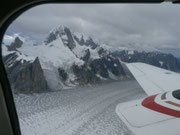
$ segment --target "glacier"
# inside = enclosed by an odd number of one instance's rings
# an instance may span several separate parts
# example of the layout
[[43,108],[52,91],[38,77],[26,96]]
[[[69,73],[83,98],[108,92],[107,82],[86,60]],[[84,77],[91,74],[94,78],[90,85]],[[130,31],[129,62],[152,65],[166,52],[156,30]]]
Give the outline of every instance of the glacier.
[[134,135],[119,118],[115,112],[115,108],[118,103],[120,103],[144,97],[146,95],[142,89],[135,80],[131,81],[121,81],[111,82],[104,84],[98,84],[89,86],[85,86],[72,89],[62,90],[63,91],[50,92],[38,94],[15,94],[14,98],[18,114],[22,135]]

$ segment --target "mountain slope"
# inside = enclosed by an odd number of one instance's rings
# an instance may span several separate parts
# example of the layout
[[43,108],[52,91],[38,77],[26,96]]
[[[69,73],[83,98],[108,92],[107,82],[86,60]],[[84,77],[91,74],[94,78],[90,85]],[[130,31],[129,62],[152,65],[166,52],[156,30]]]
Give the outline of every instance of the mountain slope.
[[[16,91],[13,92],[31,93],[38,92],[44,92],[49,90],[44,74],[39,61],[38,57],[35,58],[26,56],[20,53],[15,51],[7,52],[5,45],[3,48],[6,55],[3,58],[4,63],[8,74],[9,79],[11,83],[12,88]],[[16,43],[16,39],[14,43],[15,45]]]
[[[38,45],[33,45],[26,42],[23,43],[19,38],[16,38],[14,42],[4,50],[4,63],[9,66],[6,66],[8,73],[14,85],[14,88],[21,92],[21,88],[16,87],[20,85],[19,80],[23,81],[27,81],[35,83],[37,77],[33,78],[25,77],[24,73],[28,74],[29,68],[32,69],[33,65],[39,69],[37,70],[33,70],[33,72],[39,71],[43,80],[41,89],[46,90],[48,87],[52,90],[66,89],[67,88],[79,85],[84,85],[88,84],[101,82],[107,80],[112,80],[125,79],[129,77],[124,71],[118,57],[111,55],[108,50],[105,49],[98,44],[94,42],[92,38],[85,38],[85,40],[83,35],[80,36],[76,34],[71,32],[69,28],[61,26],[57,28],[50,32],[46,39],[42,44]],[[16,65],[19,65],[18,79],[13,79],[16,75],[15,71],[17,70]],[[30,88],[26,91],[35,91],[37,92],[39,88]],[[33,76],[39,76],[39,74],[33,74]],[[32,71],[29,71],[31,74],[32,76]],[[8,49],[12,47],[14,49]],[[28,79],[28,78],[32,80],[30,81]],[[20,68],[25,67],[22,69]]]
[[30,93],[35,92],[42,92],[50,90],[57,90],[70,88],[75,86],[79,86],[96,83],[112,80],[132,79],[133,77],[126,67],[122,62],[142,62],[177,72],[180,72],[180,64],[174,56],[170,54],[166,54],[157,52],[143,52],[124,50],[119,50],[111,48],[107,46],[96,43],[93,39],[82,34],[72,32],[68,27],[60,26],[51,31],[46,38],[43,43],[38,45],[34,45],[30,42],[23,42],[17,37],[13,43],[9,46],[3,45],[3,53],[4,61],[9,77],[14,89],[18,92]]
[[119,57],[122,61],[130,63],[133,62],[141,62],[145,63],[162,68],[170,70],[176,72],[180,72],[180,62],[179,64],[178,59],[171,54],[167,54],[159,52],[146,52],[142,51],[144,52],[132,51],[125,50],[121,51],[117,51],[113,52],[113,55]]

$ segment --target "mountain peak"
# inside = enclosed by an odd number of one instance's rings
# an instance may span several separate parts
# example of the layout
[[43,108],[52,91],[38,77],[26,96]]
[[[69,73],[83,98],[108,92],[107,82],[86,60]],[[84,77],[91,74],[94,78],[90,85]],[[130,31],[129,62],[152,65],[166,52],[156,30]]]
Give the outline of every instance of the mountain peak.
[[8,51],[14,51],[18,49],[16,48],[20,48],[22,46],[23,42],[19,37],[16,37],[13,43],[10,44],[12,45],[8,46]]
[[70,30],[70,28],[64,25],[61,25],[57,27],[50,31],[50,35],[52,33],[56,34],[60,33],[64,33],[66,29],[67,31],[67,29]]
[[45,43],[46,45],[59,38],[61,39],[64,44],[64,45],[68,46],[71,50],[75,47],[77,43],[82,46],[84,45],[87,46],[91,47],[91,49],[94,49],[98,47],[99,45],[98,43],[94,42],[94,40],[92,38],[81,33],[74,32],[73,33],[69,27],[61,25],[62,26],[59,26],[52,30],[49,34],[45,41]]
[[59,37],[62,37],[64,35],[71,34],[71,33],[70,29],[66,26],[60,25],[62,26],[57,27],[50,31],[48,36],[47,37],[45,41],[45,44],[47,44],[55,40]]

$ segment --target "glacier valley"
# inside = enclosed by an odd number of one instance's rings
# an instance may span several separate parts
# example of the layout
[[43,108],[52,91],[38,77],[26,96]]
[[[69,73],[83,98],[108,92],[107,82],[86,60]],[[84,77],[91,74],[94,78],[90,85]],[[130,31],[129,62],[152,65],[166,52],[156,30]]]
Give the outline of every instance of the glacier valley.
[[128,101],[144,97],[146,95],[142,89],[139,85],[134,79],[130,81],[118,81],[92,85],[90,86],[77,87],[73,89],[68,89],[60,91],[51,92],[35,94],[15,94],[14,97],[19,118],[22,135],[131,135],[133,134],[119,118],[115,112],[115,108],[117,104]]

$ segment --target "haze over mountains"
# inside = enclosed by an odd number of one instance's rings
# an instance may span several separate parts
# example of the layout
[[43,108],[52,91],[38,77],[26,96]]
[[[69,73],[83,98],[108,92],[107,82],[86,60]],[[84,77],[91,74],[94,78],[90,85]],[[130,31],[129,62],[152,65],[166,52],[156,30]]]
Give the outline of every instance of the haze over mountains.
[[16,92],[30,93],[37,92],[43,92],[47,91],[54,90],[66,89],[72,87],[98,83],[107,81],[112,80],[120,80],[129,79],[133,78],[122,61],[127,62],[142,62],[146,63],[177,72],[180,72],[180,64],[174,56],[170,54],[166,54],[158,52],[151,52],[127,50],[122,50],[110,48],[106,45],[102,45],[96,42],[91,38],[85,35],[73,32],[67,27],[63,26],[60,26],[51,31],[43,43],[38,45],[22,41],[19,37],[16,37],[14,42],[9,46],[3,45],[3,53],[4,61],[8,74],[10,80],[15,91]]

